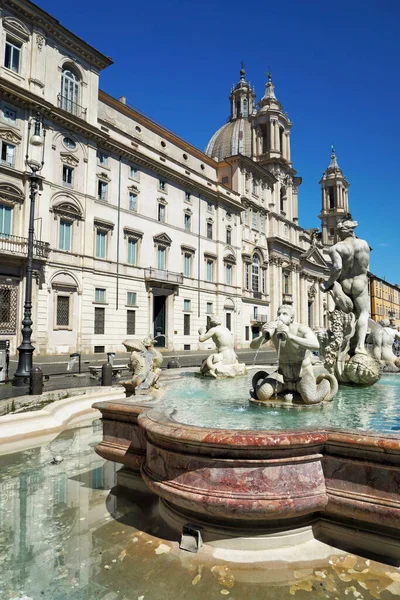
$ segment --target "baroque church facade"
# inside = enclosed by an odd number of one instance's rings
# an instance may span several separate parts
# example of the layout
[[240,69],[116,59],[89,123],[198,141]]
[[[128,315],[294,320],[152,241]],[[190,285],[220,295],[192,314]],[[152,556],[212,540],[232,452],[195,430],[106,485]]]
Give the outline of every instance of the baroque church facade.
[[[271,75],[259,104],[242,67],[238,84],[230,92],[230,120],[212,136],[204,153],[126,104],[125,98],[116,99],[99,89],[99,74],[113,62],[28,0],[11,0],[1,6],[0,43],[0,343],[9,340],[12,354],[19,345],[24,298],[29,214],[29,170],[25,162],[32,140],[32,126],[38,118],[45,134],[40,188],[36,197],[33,266],[33,344],[39,354],[122,351],[122,341],[129,337],[157,336],[159,345],[178,350],[195,350],[204,346],[198,343],[198,330],[215,313],[232,332],[236,347],[247,347],[264,322],[274,319],[281,302],[292,303],[298,320],[314,328],[326,325],[326,300],[318,285],[330,272],[312,230],[303,229],[298,222],[298,197],[301,180],[292,165],[290,147],[291,123],[276,96]],[[330,170],[333,161],[320,182],[323,193],[322,218],[323,232],[334,243],[335,218],[347,201],[347,183],[340,173]]]

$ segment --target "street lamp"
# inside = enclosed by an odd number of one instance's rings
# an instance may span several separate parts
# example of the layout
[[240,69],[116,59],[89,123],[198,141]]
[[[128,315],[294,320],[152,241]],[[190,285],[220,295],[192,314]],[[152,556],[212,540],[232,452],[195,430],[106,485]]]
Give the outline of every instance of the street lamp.
[[[27,256],[26,269],[26,280],[24,310],[24,317],[22,321],[22,342],[18,349],[19,354],[17,367],[14,377],[14,385],[19,386],[24,385],[24,379],[29,378],[32,368],[32,357],[34,348],[31,342],[32,328],[32,287],[33,265],[34,229],[35,201],[41,178],[40,172],[44,164],[44,143],[46,132],[43,127],[40,114],[29,120],[28,125],[27,147],[25,161],[31,172],[28,174],[29,184],[30,207]],[[32,124],[33,126],[33,135],[31,135]],[[39,156],[40,160],[36,160]]]

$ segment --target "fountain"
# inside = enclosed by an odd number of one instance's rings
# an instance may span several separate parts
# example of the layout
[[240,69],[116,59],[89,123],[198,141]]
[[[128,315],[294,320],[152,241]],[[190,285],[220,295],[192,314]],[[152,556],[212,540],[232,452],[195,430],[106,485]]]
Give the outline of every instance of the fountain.
[[[274,322],[265,324],[260,335],[251,345],[257,349],[270,338],[279,353],[278,369],[271,373],[255,373],[252,395],[256,404],[249,403],[238,381],[227,378],[216,381],[198,378],[203,392],[194,392],[196,385],[184,373],[181,388],[172,386],[160,402],[99,402],[94,405],[102,413],[103,439],[95,449],[100,456],[124,465],[118,473],[118,485],[134,497],[144,485],[158,496],[160,515],[172,529],[184,534],[186,544],[188,531],[193,533],[193,547],[200,538],[220,549],[265,550],[272,547],[295,545],[314,538],[327,541],[335,546],[400,564],[400,504],[398,492],[400,477],[400,437],[391,431],[399,431],[400,411],[395,409],[394,425],[385,432],[384,415],[376,427],[367,427],[361,416],[366,415],[376,393],[369,386],[380,379],[380,363],[364,349],[368,320],[366,310],[369,245],[354,236],[355,221],[347,214],[339,225],[341,241],[331,248],[332,265],[331,276],[322,286],[332,297],[336,306],[330,315],[331,329],[316,334],[309,328],[295,321],[292,306],[282,305]],[[200,332],[200,341],[213,337],[218,349],[203,365],[202,370],[215,378],[235,352],[225,341],[219,320],[214,319],[209,330]],[[319,349],[323,357],[325,370],[315,377],[310,351]],[[307,411],[276,411],[278,405],[295,405],[307,407]],[[234,414],[225,426],[224,414],[228,409]],[[337,381],[354,386],[338,391]],[[284,424],[276,427],[281,414]],[[346,390],[352,397],[346,401]],[[225,408],[232,397],[231,408]]]

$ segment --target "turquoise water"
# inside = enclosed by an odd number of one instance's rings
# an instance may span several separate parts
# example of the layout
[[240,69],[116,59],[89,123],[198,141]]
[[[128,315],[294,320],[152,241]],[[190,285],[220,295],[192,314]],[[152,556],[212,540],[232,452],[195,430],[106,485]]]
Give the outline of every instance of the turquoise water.
[[245,377],[235,379],[217,380],[197,377],[191,372],[184,373],[183,378],[170,383],[163,399],[164,406],[168,409],[173,409],[172,418],[181,423],[215,428],[268,430],[299,429],[319,427],[345,428],[393,433],[400,432],[400,376],[385,376],[374,386],[366,388],[359,388],[340,386],[338,394],[331,403],[320,408],[314,407],[304,410],[290,410],[271,408],[252,404],[248,401],[252,376],[255,371]]

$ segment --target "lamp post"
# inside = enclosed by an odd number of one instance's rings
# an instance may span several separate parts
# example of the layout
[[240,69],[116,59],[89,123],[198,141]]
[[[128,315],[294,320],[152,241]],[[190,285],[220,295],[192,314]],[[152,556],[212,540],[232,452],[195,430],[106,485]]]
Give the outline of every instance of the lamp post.
[[[33,267],[34,227],[35,205],[36,194],[38,190],[41,177],[39,173],[43,167],[44,163],[44,139],[46,133],[42,126],[40,115],[38,115],[28,122],[28,129],[26,159],[25,161],[27,166],[31,171],[28,176],[29,182],[30,212],[29,218],[28,239],[26,270],[26,280],[24,310],[24,317],[22,321],[22,342],[18,349],[19,354],[17,367],[14,377],[14,385],[19,386],[24,385],[25,379],[29,377],[32,369],[32,359],[34,348],[31,342],[32,328],[32,289]],[[40,151],[42,146],[41,161],[35,160]],[[34,127],[34,131],[32,137],[31,134],[32,123]],[[30,150],[33,156],[30,156]]]

